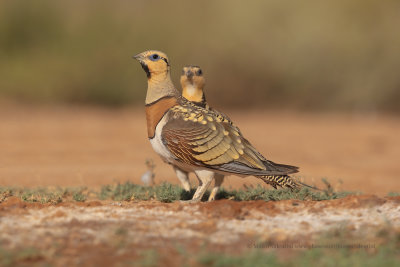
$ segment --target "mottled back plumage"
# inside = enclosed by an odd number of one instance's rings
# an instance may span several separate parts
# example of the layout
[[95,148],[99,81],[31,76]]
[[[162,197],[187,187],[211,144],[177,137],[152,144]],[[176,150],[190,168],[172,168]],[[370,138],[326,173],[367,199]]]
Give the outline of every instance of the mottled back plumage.
[[188,164],[204,167],[231,174],[260,176],[263,175],[285,175],[297,172],[298,168],[293,166],[277,164],[264,158],[251,144],[248,140],[244,138],[239,129],[227,118],[212,109],[207,109],[196,105],[188,101],[184,97],[179,97],[177,104],[168,111],[168,121],[164,127],[162,134],[166,145],[177,159]]
[[[268,160],[255,149],[226,115],[207,106],[202,88],[204,81],[199,77],[189,77],[187,86],[189,98],[193,98],[193,102],[186,100],[175,88],[170,77],[170,65],[166,54],[159,51],[149,50],[134,56],[141,64],[148,77],[148,85],[146,99],[146,115],[149,139],[153,148],[165,162],[173,165],[181,181],[185,181],[185,175],[190,172],[194,172],[200,183],[191,201],[200,201],[211,181],[215,179],[216,183],[220,184],[224,175],[256,176],[272,186],[286,186],[292,188],[298,185],[287,175],[298,172],[298,168],[294,166],[278,164]],[[200,84],[201,91],[196,91],[196,87],[191,87],[196,78]]]

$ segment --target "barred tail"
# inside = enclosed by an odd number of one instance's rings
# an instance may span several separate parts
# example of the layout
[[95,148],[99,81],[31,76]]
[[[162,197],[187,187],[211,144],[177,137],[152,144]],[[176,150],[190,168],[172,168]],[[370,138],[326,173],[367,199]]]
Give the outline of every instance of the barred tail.
[[321,190],[317,188],[303,183],[299,181],[296,181],[289,176],[287,175],[269,175],[267,176],[259,176],[257,177],[261,179],[266,183],[277,189],[277,186],[283,187],[281,188],[287,187],[293,190],[294,189],[301,188],[299,187],[303,186],[316,190]]
[[276,189],[277,189],[277,186],[284,187],[290,187],[288,188],[294,189],[300,187],[299,184],[294,181],[290,176],[286,175],[270,175],[266,176],[259,176],[264,182],[272,186]]

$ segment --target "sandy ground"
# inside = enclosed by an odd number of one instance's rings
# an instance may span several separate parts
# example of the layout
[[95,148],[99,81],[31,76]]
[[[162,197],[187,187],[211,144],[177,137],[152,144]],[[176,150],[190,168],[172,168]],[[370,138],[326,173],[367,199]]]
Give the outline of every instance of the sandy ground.
[[[55,205],[22,202],[19,198],[11,197],[0,205],[0,244],[13,252],[25,248],[35,248],[38,252],[23,259],[25,263],[45,263],[58,266],[85,265],[94,266],[127,265],[143,258],[142,251],[157,251],[157,257],[162,257],[162,266],[174,266],[183,260],[185,253],[195,254],[206,247],[210,251],[236,254],[257,249],[269,251],[273,249],[285,257],[298,251],[323,246],[350,245],[368,246],[372,249],[377,249],[380,244],[378,233],[385,229],[393,232],[400,231],[400,197],[380,198],[369,195],[351,196],[342,199],[318,202],[291,200],[276,202],[255,201],[241,202],[222,200],[209,203],[190,204],[177,202],[169,204],[154,202],[121,202],[93,201],[85,203],[63,203]],[[332,239],[318,239],[318,235],[336,231],[346,236],[347,240],[339,242]]]
[[[290,257],[294,250],[307,249],[319,242],[321,234],[335,230],[346,235],[346,243],[379,246],[381,231],[400,232],[400,197],[385,197],[389,191],[400,192],[400,118],[377,116],[363,116],[281,113],[273,113],[265,111],[228,112],[249,140],[268,158],[274,161],[300,166],[299,178],[310,184],[321,186],[320,178],[325,177],[340,190],[362,191],[365,195],[349,196],[343,199],[324,201],[306,201],[290,200],[277,202],[220,200],[210,203],[189,204],[178,202],[167,204],[154,201],[128,202],[99,201],[91,199],[83,203],[67,201],[56,205],[23,202],[17,197],[2,198],[0,207],[0,264],[44,265],[69,266],[74,265],[101,266],[142,264],[144,259],[154,263],[154,257],[159,257],[161,266],[196,263],[193,257],[203,251],[217,251],[234,255],[258,248],[273,250],[282,258]],[[163,163],[152,150],[146,136],[144,113],[142,109],[108,110],[90,108],[32,107],[12,105],[0,105],[0,186],[85,186],[94,189],[106,184],[129,181],[139,184],[141,175],[147,170],[144,160],[153,159],[156,164],[156,182],[168,181],[174,183],[178,182],[169,166]],[[245,184],[257,184],[258,180],[251,177],[245,178],[227,177],[224,187],[240,188]],[[279,250],[268,245],[289,244],[299,247]]]
[[[130,181],[140,184],[140,177],[146,170],[145,159],[153,159],[156,164],[156,182],[167,181],[174,183],[178,182],[169,166],[163,163],[151,148],[146,136],[144,109],[110,110],[71,107],[67,108],[54,107],[40,108],[12,105],[1,105],[0,110],[0,185],[13,186],[44,186],[48,185],[97,187],[108,183]],[[321,186],[320,179],[324,177],[341,189],[384,195],[390,191],[400,191],[400,118],[380,116],[335,115],[283,113],[274,113],[266,111],[234,111],[227,112],[249,140],[268,158],[274,161],[300,166],[299,177],[308,183]],[[252,177],[242,178],[231,176],[226,178],[224,186],[236,188],[246,184],[258,183],[257,179]],[[192,177],[193,184],[198,182]]]

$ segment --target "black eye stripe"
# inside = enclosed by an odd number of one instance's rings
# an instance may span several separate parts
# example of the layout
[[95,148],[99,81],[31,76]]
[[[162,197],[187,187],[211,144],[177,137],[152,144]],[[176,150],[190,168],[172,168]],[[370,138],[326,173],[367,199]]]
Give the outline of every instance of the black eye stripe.
[[160,58],[165,61],[168,66],[169,66],[168,60],[166,58],[162,57]]

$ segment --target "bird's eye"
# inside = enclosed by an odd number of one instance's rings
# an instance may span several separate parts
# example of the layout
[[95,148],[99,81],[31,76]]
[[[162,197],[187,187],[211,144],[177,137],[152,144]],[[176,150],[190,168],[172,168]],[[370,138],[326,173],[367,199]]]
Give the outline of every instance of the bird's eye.
[[202,76],[202,70],[200,69],[198,70],[197,70],[196,74],[200,76],[201,74]]
[[158,54],[152,54],[149,58],[153,61],[155,61],[161,58],[160,57]]

